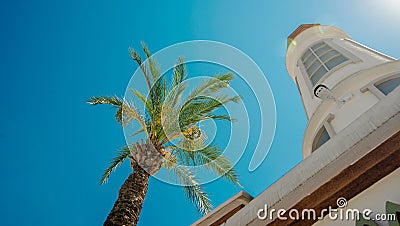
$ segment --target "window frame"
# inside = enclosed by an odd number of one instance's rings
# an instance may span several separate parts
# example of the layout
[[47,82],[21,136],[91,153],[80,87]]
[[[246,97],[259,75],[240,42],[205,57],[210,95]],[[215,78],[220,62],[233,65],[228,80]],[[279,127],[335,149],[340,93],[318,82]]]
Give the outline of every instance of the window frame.
[[[315,41],[316,42],[311,43],[307,49],[303,51],[297,62],[297,67],[300,69],[301,75],[305,81],[307,87],[311,95],[311,98],[314,99],[313,91],[316,86],[324,81],[328,77],[333,73],[338,70],[349,64],[354,63],[360,62],[362,60],[357,57],[348,51],[338,45],[334,43],[333,38],[324,39]],[[313,55],[311,47],[321,42],[322,42],[333,50],[337,51],[340,54],[348,59],[340,64],[329,70],[323,62],[322,62],[318,55],[316,60],[319,60],[319,63],[323,65],[327,71],[318,81],[315,85],[312,84],[311,79],[312,76],[309,76],[305,67],[302,61],[302,58],[305,53],[310,50],[311,54],[309,55]],[[341,55],[337,55],[326,60],[326,62],[336,57]],[[317,67],[314,72],[318,70]],[[320,46],[317,50],[321,48]]]
[[[380,77],[373,80],[366,85],[361,88],[360,87],[360,92],[364,93],[368,91],[369,91],[373,94],[380,100],[384,99],[387,95],[385,95],[382,91],[377,88],[376,84],[382,83],[390,80],[396,78],[400,77],[400,72],[398,71],[394,72],[393,72]],[[399,87],[400,87],[400,84],[399,86],[389,93],[388,95]]]
[[[319,149],[322,146],[336,135],[336,132],[331,124],[331,122],[335,117],[335,115],[331,113],[329,113],[324,119],[321,124],[316,130],[311,144],[311,153],[313,153]],[[316,141],[317,136],[319,136],[319,134],[318,134],[322,128],[323,127],[324,127],[328,134],[330,138],[323,144],[319,147],[314,149],[315,139]]]

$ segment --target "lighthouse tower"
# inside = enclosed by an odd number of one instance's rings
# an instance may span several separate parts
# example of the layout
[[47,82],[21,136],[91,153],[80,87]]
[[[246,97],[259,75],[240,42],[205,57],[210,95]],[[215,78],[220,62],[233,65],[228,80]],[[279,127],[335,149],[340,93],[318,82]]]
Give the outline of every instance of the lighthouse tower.
[[[353,40],[343,31],[335,27],[316,24],[306,24],[298,27],[288,38],[288,48],[286,58],[287,71],[297,85],[308,120],[303,141],[303,160],[253,199],[250,195],[244,192],[237,194],[193,224],[197,226],[210,225],[242,226],[277,225],[351,226],[400,225],[400,198],[399,194],[400,170],[400,61],[365,46]],[[336,210],[346,214],[353,213],[353,217],[338,217]],[[357,214],[366,210],[371,211],[367,216]]]
[[400,62],[393,58],[363,45],[351,39],[348,34],[336,27],[317,24],[302,24],[288,37],[288,48],[286,58],[287,70],[298,87],[306,114],[309,121],[304,135],[303,146],[303,158],[307,157],[332,138],[339,133],[381,100],[385,99],[400,83]]

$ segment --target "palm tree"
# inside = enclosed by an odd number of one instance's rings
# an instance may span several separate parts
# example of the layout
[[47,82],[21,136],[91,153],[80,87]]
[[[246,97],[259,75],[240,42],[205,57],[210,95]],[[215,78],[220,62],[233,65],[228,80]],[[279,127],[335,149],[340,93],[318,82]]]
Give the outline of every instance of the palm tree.
[[[86,103],[93,105],[111,105],[116,109],[115,120],[123,126],[135,121],[140,127],[132,136],[144,133],[146,137],[145,141],[141,140],[132,144],[127,144],[119,150],[102,176],[100,181],[101,185],[106,182],[113,171],[126,160],[130,159],[130,164],[133,171],[128,177],[119,191],[118,198],[103,225],[136,225],[138,220],[147,191],[149,177],[157,172],[162,167],[173,173],[176,177],[188,199],[193,202],[201,214],[207,213],[212,207],[208,195],[198,181],[193,171],[187,166],[205,166],[207,170],[227,179],[234,184],[239,185],[238,177],[231,163],[222,153],[221,149],[213,144],[203,147],[205,132],[198,126],[200,122],[210,119],[233,121],[228,114],[215,114],[216,110],[224,108],[226,103],[239,101],[240,97],[224,95],[221,91],[227,88],[233,77],[232,73],[224,74],[219,74],[204,82],[194,89],[190,89],[188,97],[183,98],[183,92],[188,90],[185,80],[187,75],[183,59],[179,58],[177,63],[174,67],[171,82],[167,86],[167,78],[160,73],[156,63],[145,44],[141,42],[142,47],[147,59],[143,63],[140,56],[134,49],[129,49],[130,56],[138,65],[145,78],[149,94],[146,96],[136,90],[131,89],[132,94],[143,103],[145,108],[144,112],[140,112],[132,102],[122,98],[113,96],[109,97],[99,96],[91,97]],[[173,140],[178,141],[172,144]]]

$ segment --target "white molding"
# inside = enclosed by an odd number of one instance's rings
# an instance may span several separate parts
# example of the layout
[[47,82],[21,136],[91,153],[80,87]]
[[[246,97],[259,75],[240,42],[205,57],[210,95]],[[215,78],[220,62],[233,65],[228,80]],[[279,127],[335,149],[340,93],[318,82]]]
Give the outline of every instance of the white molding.
[[397,60],[397,59],[390,56],[382,53],[362,44],[354,40],[347,38],[345,38],[341,39],[352,44],[360,48],[362,48],[369,51],[382,57],[388,60]]
[[[382,83],[391,79],[395,78],[400,77],[400,72],[393,72],[380,77],[375,79],[361,88],[360,87],[360,92],[364,93],[368,91],[369,91],[374,94],[377,98],[381,100],[385,98],[386,96],[384,93],[379,90],[376,86],[377,83]],[[398,87],[394,88],[397,89]]]

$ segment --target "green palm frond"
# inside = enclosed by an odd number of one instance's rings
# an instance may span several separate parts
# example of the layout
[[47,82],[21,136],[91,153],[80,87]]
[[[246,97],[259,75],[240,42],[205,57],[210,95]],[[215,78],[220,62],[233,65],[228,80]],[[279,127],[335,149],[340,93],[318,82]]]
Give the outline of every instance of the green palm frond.
[[[148,132],[159,136],[153,137],[152,138],[153,142],[156,137],[159,140],[161,140],[160,136],[164,136],[163,133],[161,122],[161,118],[162,104],[164,100],[164,94],[163,89],[164,91],[166,85],[165,84],[161,87],[157,86],[153,87],[149,96],[149,98],[147,98],[141,93],[139,91],[132,89],[130,89],[131,94],[132,93],[144,104],[146,113],[150,116],[151,122],[151,127],[147,128]],[[153,89],[160,89],[163,91],[157,90],[159,91],[153,91]],[[157,97],[157,95],[160,95],[161,93],[161,97]],[[159,84],[158,82],[155,84]],[[150,98],[151,96],[153,99]]]
[[114,107],[119,107],[121,106],[123,102],[122,102],[121,98],[114,96],[109,97],[101,96],[96,96],[92,97],[88,100],[85,102],[91,105],[95,105],[104,104],[110,105]]
[[110,163],[109,167],[105,170],[100,180],[100,184],[102,184],[106,183],[111,173],[129,157],[130,153],[129,147],[125,145],[121,149],[117,151],[117,155],[114,157]]
[[180,165],[175,165],[172,169],[173,172],[181,184],[186,196],[191,202],[195,204],[199,213],[204,214],[210,211],[212,207],[212,205],[209,198],[207,193],[203,190],[202,186],[198,184],[193,174],[189,169],[190,168],[179,166]]
[[116,111],[115,118],[118,123],[122,124],[123,117],[122,114],[122,107],[123,103],[122,99],[116,96],[107,97],[103,96],[95,96],[90,98],[87,102],[85,102],[91,105],[102,105],[107,104],[105,105],[110,105],[117,108],[119,109]]
[[129,136],[129,137],[133,137],[138,135],[146,131],[143,129],[139,129],[139,130],[130,135]]
[[226,95],[219,95],[217,96],[210,97],[206,96],[199,96],[194,98],[190,101],[185,103],[185,104],[182,108],[181,112],[185,112],[187,110],[190,112],[194,111],[203,113],[207,113],[215,110],[230,102],[234,102],[236,103],[241,99],[240,96],[233,96],[233,97]]
[[177,64],[174,66],[172,82],[170,89],[168,90],[168,94],[167,107],[174,108],[178,102],[181,98],[182,94],[186,89],[187,88],[187,84],[183,83],[187,76],[186,69],[183,57],[179,57]]
[[209,212],[212,208],[212,205],[208,196],[208,195],[200,186],[196,184],[197,185],[184,186],[182,187],[188,199],[196,205],[197,209],[197,211],[201,214],[205,214]]
[[157,65],[156,61],[152,58],[149,50],[145,43],[142,41],[141,40],[141,45],[143,50],[145,53],[147,60],[147,64],[151,74],[152,75],[153,83],[159,78],[160,74],[160,70]]
[[182,129],[185,129],[186,127],[194,124],[208,119],[213,119],[224,120],[233,121],[229,116],[225,114],[219,115],[212,114],[212,112],[216,110],[224,107],[224,105],[233,102],[237,103],[241,98],[238,96],[231,97],[224,95],[220,95],[212,98],[201,96],[193,99],[188,103],[183,106],[181,111],[179,115],[179,123]]
[[204,119],[208,119],[223,120],[234,122],[236,121],[235,119],[230,117],[229,115],[225,114],[217,115],[211,114],[207,114],[203,116]]
[[149,135],[147,129],[147,127],[144,121],[144,116],[142,116],[132,103],[126,102],[122,107],[123,114],[124,118],[123,122],[123,126],[127,124],[133,119],[138,122],[144,132],[146,132],[146,135]]
[[177,64],[174,67],[173,73],[173,77],[172,86],[174,87],[176,86],[185,80],[187,76],[186,69],[186,67],[184,63],[184,58],[179,56]]
[[152,86],[149,75],[148,74],[147,70],[141,59],[140,54],[137,53],[133,48],[129,48],[128,50],[131,57],[138,65],[142,72],[146,81],[147,87],[148,85],[148,90],[150,90]]
[[214,75],[214,79],[220,80],[220,82],[218,82],[210,81],[210,84],[208,86],[210,91],[214,93],[221,90],[226,88],[229,87],[230,82],[234,79],[234,76],[232,72],[224,74],[219,74],[215,76]]
[[187,84],[183,83],[177,84],[174,88],[169,90],[168,94],[168,98],[166,104],[165,102],[165,107],[174,108],[176,108],[179,101],[181,101],[182,96],[183,92],[187,89]]
[[202,149],[195,151],[180,150],[176,153],[179,157],[179,160],[185,165],[202,166],[202,165],[206,167],[218,175],[237,185],[241,186],[239,182],[238,176],[230,160],[225,157],[220,149],[214,146],[210,145]]
[[[201,96],[194,98],[190,102],[185,104],[180,111],[180,112],[176,110],[180,110],[169,106],[170,111],[172,116],[179,115],[179,117],[168,117],[168,113],[163,122],[164,128],[167,128],[171,125],[178,123],[181,131],[185,131],[187,128],[192,126],[199,122],[204,121],[210,119],[220,120],[235,121],[227,114],[214,114],[213,112],[217,110],[225,107],[225,105],[231,102],[235,102],[237,103],[241,98],[238,96],[231,97],[226,95],[220,95],[212,98]],[[161,141],[161,143],[165,143],[172,140],[172,138],[178,138],[177,134],[166,134],[169,138]],[[178,131],[172,130],[171,132],[180,132]],[[179,122],[176,121],[179,120]]]
[[166,82],[166,78],[165,78],[160,77],[154,84],[151,90],[150,89],[149,99],[151,106],[151,110],[149,113],[150,116],[152,121],[152,132],[154,136],[154,139],[159,140],[162,135],[163,137],[163,128],[162,121],[161,117],[162,117],[163,106],[166,96],[166,91],[167,87]]
[[185,103],[189,102],[193,99],[200,96],[206,96],[211,93],[215,93],[219,91],[228,87],[230,82],[234,77],[232,73],[229,73],[225,74],[220,74],[216,75],[212,78],[205,81],[196,88],[190,93],[186,99]]
[[144,105],[146,109],[146,110],[150,115],[152,111],[153,113],[153,107],[150,101],[150,100],[147,99],[143,94],[138,91],[131,88],[129,89],[131,93],[135,95]]
[[122,109],[122,107],[120,107],[116,112],[115,117],[116,121],[121,124],[123,123],[122,120],[123,122],[123,117],[122,112],[123,114]]

